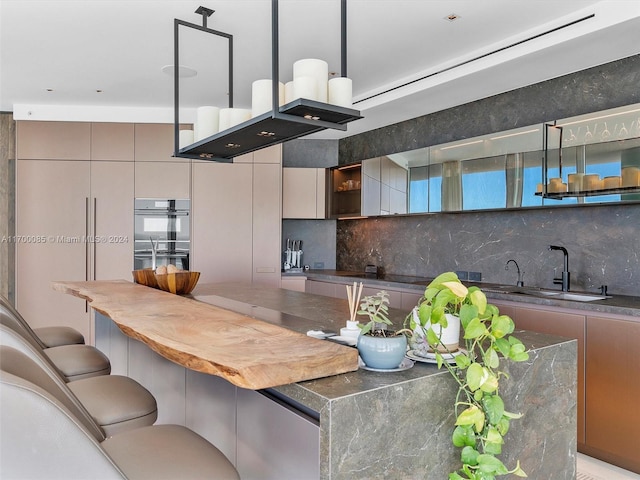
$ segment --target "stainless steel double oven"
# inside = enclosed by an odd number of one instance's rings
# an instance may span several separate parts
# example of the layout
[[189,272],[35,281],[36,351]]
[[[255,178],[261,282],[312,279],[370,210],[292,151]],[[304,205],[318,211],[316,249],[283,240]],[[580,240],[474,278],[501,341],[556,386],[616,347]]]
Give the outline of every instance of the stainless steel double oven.
[[173,264],[184,270],[189,270],[190,238],[190,199],[161,199],[139,198],[135,200],[134,269],[152,268],[152,250],[156,248],[156,266]]

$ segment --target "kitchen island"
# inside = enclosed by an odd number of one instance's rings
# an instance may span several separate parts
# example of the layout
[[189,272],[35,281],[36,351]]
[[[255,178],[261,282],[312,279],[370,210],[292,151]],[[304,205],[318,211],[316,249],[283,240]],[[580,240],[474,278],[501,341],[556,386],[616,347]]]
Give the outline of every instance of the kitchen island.
[[[431,364],[417,363],[413,368],[393,373],[372,372],[364,369],[275,386],[257,391],[239,387],[219,376],[199,372],[164,358],[138,338],[119,328],[103,309],[96,316],[96,345],[110,357],[115,373],[124,373],[141,382],[157,397],[159,405],[159,423],[181,423],[193,429],[218,446],[235,464],[243,478],[277,478],[282,479],[427,478],[442,479],[458,465],[457,453],[450,442],[454,419],[452,404],[457,388],[448,373]],[[505,382],[502,394],[509,410],[524,413],[524,418],[513,422],[502,458],[509,467],[518,459],[530,478],[575,479],[576,431],[576,342],[552,336],[522,331],[517,335],[530,350],[530,361],[508,366],[511,380]],[[245,285],[215,284],[198,286],[187,302],[195,302],[204,316],[207,308],[225,309],[241,316],[248,322],[260,321],[302,334],[310,330],[337,330],[344,325],[348,312],[347,301],[291,291]],[[71,289],[69,283],[61,282],[56,288],[69,293],[81,287],[91,306],[91,289],[99,289],[104,282],[76,282]],[[170,294],[130,284],[133,288],[151,291],[158,302]],[[167,322],[166,342],[171,343],[171,314],[162,319]],[[400,323],[406,312],[393,310],[394,322]],[[131,304],[129,314],[135,319],[135,306]],[[304,338],[322,345],[330,342]]]

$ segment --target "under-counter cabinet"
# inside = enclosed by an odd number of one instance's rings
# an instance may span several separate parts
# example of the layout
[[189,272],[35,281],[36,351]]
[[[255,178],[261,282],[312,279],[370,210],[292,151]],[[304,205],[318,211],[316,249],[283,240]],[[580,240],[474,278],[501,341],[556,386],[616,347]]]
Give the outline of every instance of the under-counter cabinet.
[[584,315],[563,312],[552,309],[531,308],[519,306],[513,307],[515,311],[509,312],[499,304],[493,303],[500,309],[501,313],[511,316],[514,320],[517,329],[522,329],[536,332],[556,335],[577,340],[578,344],[577,415],[577,441],[580,445],[585,443],[585,336],[586,328]]
[[640,361],[640,350],[637,345],[640,334],[640,321],[636,318],[620,316],[585,315],[583,311],[541,306],[526,307],[514,302],[498,302],[489,300],[499,307],[501,312],[508,314],[514,319],[517,328],[571,338],[578,340],[578,389],[577,393],[578,415],[578,426],[577,439],[579,451],[634,472],[640,473],[640,459],[637,445],[632,436],[640,429],[640,411],[637,406],[640,395],[640,385],[634,381],[638,376]]
[[640,429],[640,385],[638,381],[640,370],[640,321],[588,315],[586,319],[587,332],[586,339],[586,448],[583,452],[640,474],[640,448],[635,437]]
[[324,219],[326,214],[326,170],[322,168],[298,168],[288,167],[282,169],[282,183],[283,187],[282,210],[282,217],[285,219]]
[[[408,313],[416,306],[422,294],[415,290],[391,289],[387,287],[380,287],[373,285],[367,285],[365,281],[361,296],[374,295],[381,290],[385,290],[389,295],[390,305],[391,308],[405,309]],[[309,293],[331,297],[347,299],[346,287],[347,283],[340,283],[307,279],[305,283],[305,292]]]

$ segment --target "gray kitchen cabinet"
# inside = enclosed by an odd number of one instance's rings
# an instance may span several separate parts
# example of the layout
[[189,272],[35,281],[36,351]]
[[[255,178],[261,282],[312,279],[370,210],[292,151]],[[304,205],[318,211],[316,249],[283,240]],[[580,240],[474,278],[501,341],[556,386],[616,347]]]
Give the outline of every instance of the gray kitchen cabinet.
[[139,162],[151,161],[152,162],[175,162],[177,159],[173,157],[174,149],[174,124],[135,124],[134,128],[135,148],[135,160]]
[[[577,340],[578,344],[577,415],[577,440],[579,445],[585,443],[585,351],[586,329],[584,314],[572,313],[556,309],[543,307],[533,308],[521,306],[516,306],[514,315],[510,315],[513,319],[517,328],[536,332],[556,335]],[[509,314],[509,312],[498,305],[502,313]]]
[[89,160],[91,153],[91,124],[86,122],[25,121],[19,121],[17,125],[17,158],[41,160],[51,159],[78,160]]
[[640,368],[640,350],[637,345],[640,338],[640,321],[599,314],[586,316],[586,409],[586,447],[583,452],[640,474],[640,457],[635,435],[640,429],[640,410],[637,405],[640,394],[640,386],[637,381]]
[[275,287],[280,287],[281,281],[281,226],[282,222],[281,211],[281,164],[265,163],[253,163],[252,217],[252,274],[251,283]]
[[91,252],[92,280],[110,280],[117,279],[132,280],[131,271],[133,266],[134,232],[133,218],[134,214],[134,185],[133,178],[135,165],[131,162],[109,161],[91,161],[91,206],[93,235],[95,239]]
[[199,284],[232,281],[251,283],[252,275],[252,253],[253,249],[252,216],[252,165],[195,161],[192,165],[192,200],[191,204],[192,226],[191,249],[191,270],[202,272]]
[[54,291],[50,285],[52,281],[61,279],[74,280],[89,280],[90,257],[89,244],[84,240],[90,233],[90,161],[25,160],[19,159],[17,163],[16,186],[16,307],[32,327],[42,327],[56,325],[64,325],[78,329],[88,341],[90,337],[90,319],[85,304]]
[[302,276],[288,276],[282,275],[281,282],[281,288],[294,291],[305,292],[306,288],[306,277]]
[[49,284],[55,280],[84,280],[131,279],[133,260],[133,163],[104,161],[30,160],[19,159],[17,163],[16,200],[16,232],[20,240],[16,246],[16,306],[33,327],[62,324],[78,329],[90,343],[94,337],[88,312],[82,302],[68,302],[67,296],[55,292]]
[[268,397],[257,391],[237,388],[237,469],[243,480],[277,480],[281,479],[316,480],[320,478],[320,429],[319,424],[306,417],[293,408]]
[[282,169],[282,217],[285,219],[324,219],[326,215],[326,170],[322,168],[306,168],[288,167]]
[[240,163],[267,163],[282,165],[282,145],[279,144],[257,150],[253,152],[238,156],[233,158],[233,163],[237,164]]
[[281,265],[280,241],[281,231],[281,163],[273,163],[273,159],[281,152],[281,148],[272,147],[242,157],[265,161],[247,161],[236,163],[220,163],[195,160],[192,165],[192,269],[201,272],[200,283],[231,281],[253,283],[280,287]]
[[135,124],[134,128],[135,154],[135,198],[154,198],[187,199],[191,198],[191,186],[190,182],[191,172],[190,159],[173,158],[174,142],[174,129],[173,124]]
[[[348,284],[334,282],[322,281],[307,279],[305,285],[305,292],[337,298],[347,299],[346,286]],[[391,289],[383,287],[372,286],[372,285],[367,286],[365,281],[363,286],[362,297],[369,295],[374,295],[381,290],[385,290],[389,295],[390,307],[395,308],[402,308],[403,302],[403,292],[399,290]],[[415,298],[411,295],[410,299]]]
[[191,193],[190,174],[191,168],[189,162],[177,162],[161,161],[155,162],[143,161],[141,162],[135,161],[135,198],[157,198],[180,199],[187,199],[191,198]]
[[135,137],[134,124],[128,123],[91,123],[91,160],[120,161],[134,161],[135,157]]

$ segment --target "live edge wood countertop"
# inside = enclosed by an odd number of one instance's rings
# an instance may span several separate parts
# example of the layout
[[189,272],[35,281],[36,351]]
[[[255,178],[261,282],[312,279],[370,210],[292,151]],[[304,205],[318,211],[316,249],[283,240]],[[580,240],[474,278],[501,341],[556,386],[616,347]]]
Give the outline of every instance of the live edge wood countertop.
[[222,377],[237,386],[250,389],[261,389],[350,372],[358,369],[358,355],[356,349],[309,337],[304,334],[208,304],[122,280],[115,281],[54,282],[53,289],[87,300],[92,308],[113,320],[122,332],[128,336],[143,342],[162,356],[189,369]]

